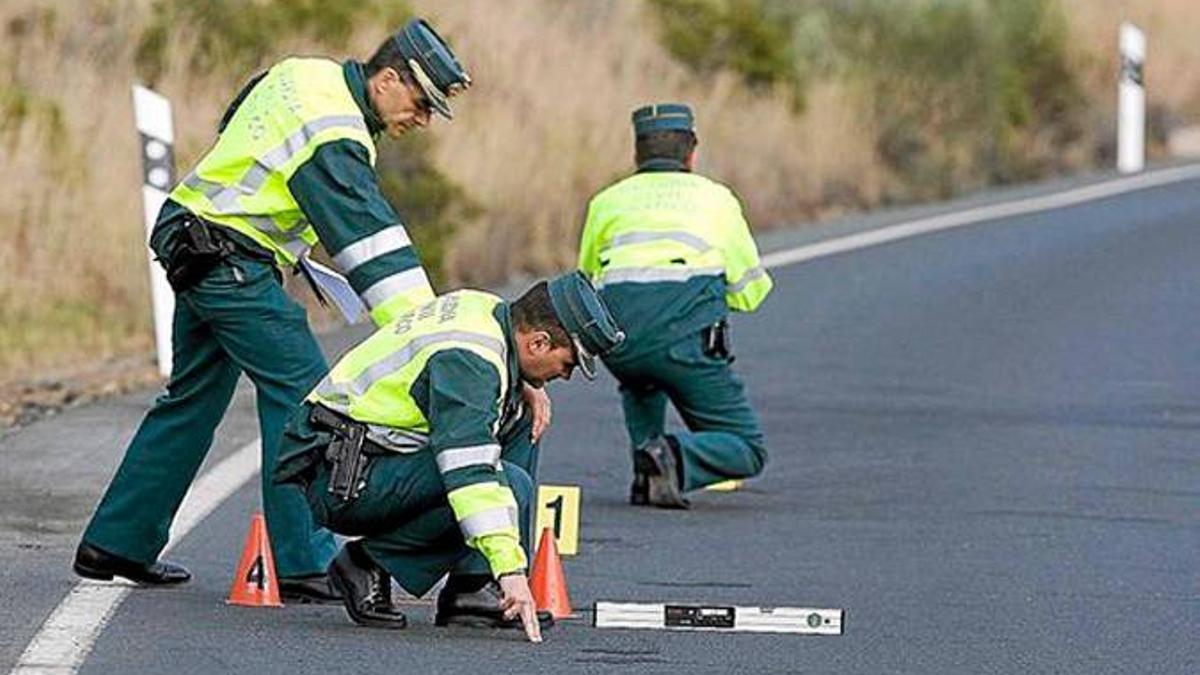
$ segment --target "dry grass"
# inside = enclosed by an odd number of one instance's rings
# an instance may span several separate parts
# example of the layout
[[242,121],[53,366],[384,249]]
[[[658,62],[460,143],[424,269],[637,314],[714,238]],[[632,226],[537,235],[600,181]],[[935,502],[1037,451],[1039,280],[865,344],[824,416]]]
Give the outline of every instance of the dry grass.
[[[413,0],[414,7],[433,19],[459,50],[478,83],[458,104],[455,123],[435,126],[438,165],[486,209],[483,216],[461,228],[450,248],[447,276],[456,282],[493,281],[514,273],[539,273],[570,266],[587,197],[631,169],[630,109],[649,101],[683,100],[696,107],[701,131],[701,171],[736,188],[756,226],[813,219],[833,210],[872,207],[891,180],[874,155],[875,127],[867,104],[837,82],[815,82],[805,116],[794,116],[785,97],[754,97],[731,77],[697,83],[659,47],[641,2],[633,0],[463,0],[452,2]],[[113,355],[147,350],[151,344],[138,152],[130,99],[135,44],[149,17],[150,0],[6,0],[0,6],[0,308],[0,380],[35,377],[47,368],[99,361]],[[1200,4],[1189,0],[1065,0],[1078,45],[1088,54],[1089,86],[1099,119],[1111,113],[1115,27],[1123,16],[1143,25],[1151,38],[1147,73],[1151,101],[1183,118],[1200,119]],[[201,76],[185,67],[192,48],[185,40],[176,42],[160,90],[174,100],[178,165],[184,171],[210,144],[217,117],[247,76]],[[373,25],[354,35],[348,53],[367,55],[390,27]],[[303,42],[284,42],[268,58],[323,51]]]
[[145,254],[141,244],[141,207],[136,195],[140,177],[137,140],[130,127],[129,67],[137,13],[118,3],[77,8],[75,3],[14,0],[0,8],[0,25],[6,34],[0,49],[0,90],[11,107],[6,107],[0,159],[0,313],[4,327],[0,334],[0,371],[32,374],[35,369],[58,362],[64,353],[81,352],[89,360],[148,345]]

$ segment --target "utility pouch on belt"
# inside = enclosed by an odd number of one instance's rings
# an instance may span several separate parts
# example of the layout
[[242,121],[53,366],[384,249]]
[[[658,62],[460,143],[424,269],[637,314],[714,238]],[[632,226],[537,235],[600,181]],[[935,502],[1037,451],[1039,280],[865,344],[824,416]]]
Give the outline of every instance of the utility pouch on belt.
[[167,278],[173,290],[177,293],[187,290],[199,282],[216,266],[233,252],[232,245],[214,234],[210,225],[196,217],[187,217],[183,222],[174,244],[167,268]]
[[702,336],[704,353],[713,358],[728,359],[731,363],[734,359],[728,322],[724,319],[703,329]]
[[344,502],[356,499],[361,493],[366,483],[366,475],[369,463],[368,442],[366,438],[366,425],[349,420],[319,405],[314,405],[310,414],[310,421],[316,425],[332,431],[333,440],[327,447],[325,458],[330,466],[327,492]]

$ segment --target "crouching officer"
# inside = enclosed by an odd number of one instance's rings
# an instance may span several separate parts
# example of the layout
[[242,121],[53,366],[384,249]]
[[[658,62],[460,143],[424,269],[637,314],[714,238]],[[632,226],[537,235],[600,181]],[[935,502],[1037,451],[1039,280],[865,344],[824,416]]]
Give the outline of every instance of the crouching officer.
[[532,642],[541,638],[526,575],[531,540],[530,519],[539,447],[531,439],[531,417],[520,401],[521,382],[537,387],[555,378],[568,379],[575,367],[594,378],[595,356],[605,354],[624,339],[590,282],[576,271],[536,285],[511,304],[483,291],[463,290],[449,293],[392,321],[346,355],[318,385],[289,424],[273,479],[303,486],[316,521],[334,532],[360,539],[346,544],[327,570],[352,620],[367,627],[404,628],[407,620],[390,602],[390,577],[412,595],[423,596],[444,574],[451,574],[437,601],[435,624],[524,628]]
[[[603,359],[620,384],[627,429],[632,442],[634,473],[630,503],[668,508],[687,508],[685,492],[725,480],[758,475],[767,459],[764,439],[742,383],[730,367],[733,360],[726,317],[728,310],[754,312],[773,286],[763,267],[737,197],[725,186],[694,173],[696,140],[691,109],[678,103],[644,106],[633,112],[637,172],[598,193],[590,202],[579,254],[579,266],[593,281],[630,339]],[[689,431],[664,434],[666,400],[671,400]]]

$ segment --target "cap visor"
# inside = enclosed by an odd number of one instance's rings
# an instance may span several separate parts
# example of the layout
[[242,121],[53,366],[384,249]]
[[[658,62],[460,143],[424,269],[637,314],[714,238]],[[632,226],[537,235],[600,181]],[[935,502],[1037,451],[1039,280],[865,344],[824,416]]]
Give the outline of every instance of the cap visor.
[[447,99],[435,89],[432,91],[426,90],[426,95],[433,109],[447,119],[453,119],[453,114],[448,104]]
[[408,63],[415,79],[424,93],[432,108],[447,119],[452,119],[453,115],[448,103],[448,99],[436,86],[422,67],[413,59],[409,59]]
[[589,353],[579,354],[578,363],[579,369],[586,379],[590,380],[594,380],[596,376],[596,372],[595,357]]
[[595,356],[584,347],[578,336],[572,334],[571,336],[574,349],[574,353],[577,366],[587,380],[594,380],[596,375]]

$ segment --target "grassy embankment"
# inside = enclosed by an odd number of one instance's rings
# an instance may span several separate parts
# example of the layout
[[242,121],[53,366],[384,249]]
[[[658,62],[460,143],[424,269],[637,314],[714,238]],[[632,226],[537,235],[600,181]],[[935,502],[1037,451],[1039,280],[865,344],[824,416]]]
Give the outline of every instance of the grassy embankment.
[[[488,283],[512,274],[538,274],[571,265],[580,217],[589,194],[629,169],[628,111],[644,101],[675,99],[693,103],[700,119],[702,170],[738,188],[753,222],[763,227],[896,201],[939,197],[990,183],[1025,179],[1107,163],[1111,152],[1114,28],[1122,16],[1135,19],[1150,33],[1148,81],[1155,125],[1200,116],[1200,70],[1190,67],[1200,55],[1192,37],[1200,9],[1185,0],[1071,2],[1065,14],[1047,0],[934,2],[726,0],[464,1],[413,0],[413,8],[432,17],[461,53],[478,83],[458,104],[458,119],[403,144],[383,143],[380,165],[391,195],[445,284]],[[128,87],[135,79],[149,82],[175,101],[178,165],[185,170],[210,144],[214,125],[228,99],[254,70],[286,54],[367,55],[407,9],[395,2],[321,3],[310,0],[184,2],[180,0],[9,0],[0,9],[0,338],[0,382],[38,377],[49,369],[73,367],[150,349],[149,306],[141,228],[140,175]]]

